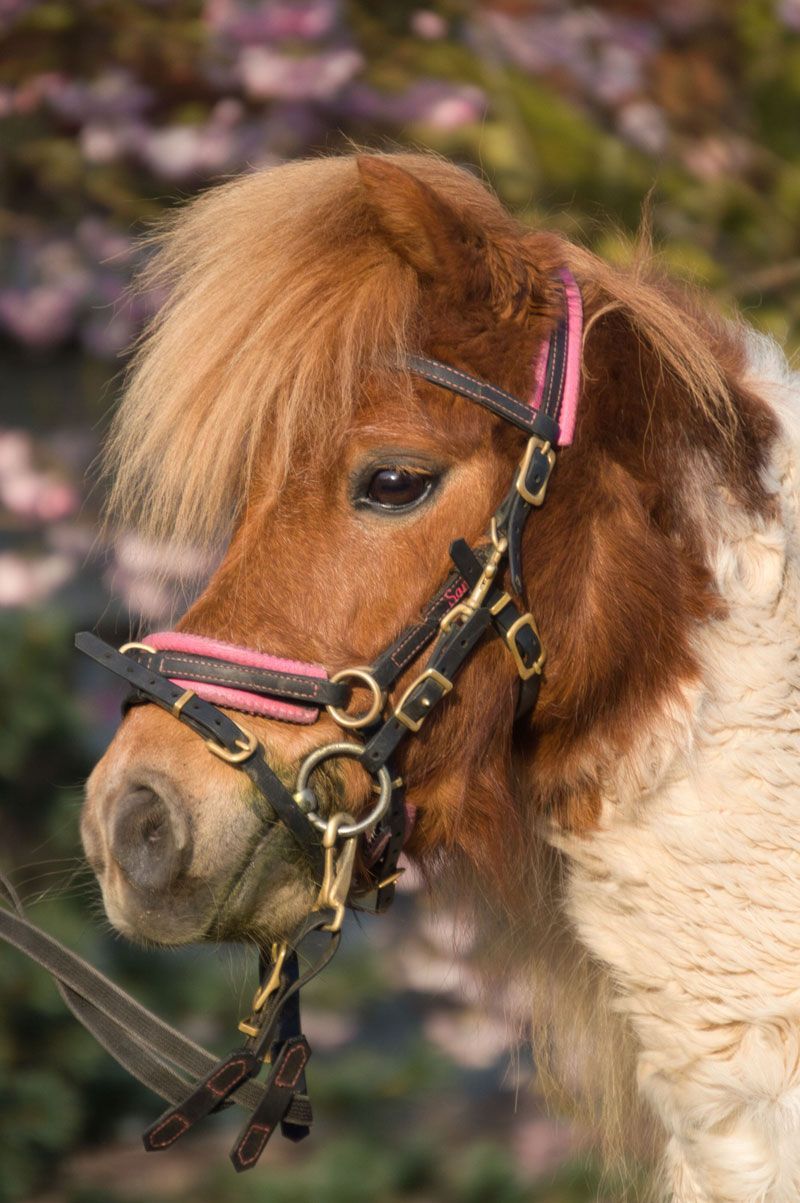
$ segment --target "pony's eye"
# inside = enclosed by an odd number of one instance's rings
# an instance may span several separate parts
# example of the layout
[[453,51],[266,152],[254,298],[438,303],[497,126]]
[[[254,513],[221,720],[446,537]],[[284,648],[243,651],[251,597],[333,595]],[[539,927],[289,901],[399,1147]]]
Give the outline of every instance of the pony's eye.
[[364,492],[364,501],[370,505],[387,509],[401,509],[411,507],[427,496],[433,486],[433,478],[425,473],[407,468],[388,467],[376,471],[369,481]]

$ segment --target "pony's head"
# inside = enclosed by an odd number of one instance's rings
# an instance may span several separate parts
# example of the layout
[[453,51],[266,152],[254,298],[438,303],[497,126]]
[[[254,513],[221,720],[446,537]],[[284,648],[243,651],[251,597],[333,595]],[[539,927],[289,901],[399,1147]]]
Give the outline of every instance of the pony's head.
[[[596,822],[605,780],[651,720],[696,673],[691,633],[717,606],[707,571],[707,494],[713,491],[749,508],[765,505],[756,474],[770,433],[769,419],[738,385],[739,353],[726,329],[632,268],[617,271],[553,234],[522,228],[474,176],[434,157],[366,155],[299,163],[244,177],[206,194],[176,217],[148,276],[169,298],[138,354],[110,444],[113,516],[161,539],[228,543],[218,570],[180,624],[180,631],[338,670],[369,663],[409,624],[451,571],[447,548],[459,536],[476,545],[516,471],[526,440],[517,430],[479,407],[410,374],[402,365],[409,354],[433,357],[523,397],[530,396],[538,353],[562,314],[559,271],[569,268],[581,289],[586,317],[577,434],[560,456],[545,504],[525,529],[523,600],[536,617],[548,659],[536,711],[514,722],[520,679],[500,640],[484,640],[447,698],[398,758],[416,820],[407,852],[424,863],[440,856],[462,861],[498,899],[513,897],[526,866],[536,815],[581,830]],[[247,779],[211,755],[198,736],[152,705],[133,706],[88,784],[82,834],[113,924],[130,935],[168,943],[241,934],[274,939],[307,910],[315,886],[290,834],[266,812]],[[309,752],[342,736],[325,711],[313,724],[247,717],[275,773],[288,784]],[[341,762],[339,771],[318,776],[323,807],[361,814],[370,807],[370,781],[358,764]],[[395,699],[424,666],[424,655],[397,681]],[[354,711],[370,700],[356,690]]]

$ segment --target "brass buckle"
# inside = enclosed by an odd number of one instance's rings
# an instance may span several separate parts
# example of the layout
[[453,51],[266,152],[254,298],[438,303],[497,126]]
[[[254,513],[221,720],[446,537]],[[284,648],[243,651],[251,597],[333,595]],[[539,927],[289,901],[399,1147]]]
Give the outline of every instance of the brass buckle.
[[[555,452],[552,448],[550,442],[534,434],[529,440],[519,468],[515,484],[516,490],[521,497],[530,504],[537,507],[542,505],[550,475],[555,462]],[[542,484],[535,494],[530,492],[524,484],[533,454],[538,448],[545,455],[548,465],[547,474]]]
[[207,748],[217,757],[230,764],[240,764],[250,758],[255,752],[258,746],[258,739],[252,732],[238,724],[234,724],[241,733],[243,738],[235,740],[235,744],[242,750],[234,753],[221,744],[217,743],[210,739],[204,741]]
[[196,696],[195,691],[187,688],[171,706],[170,711],[175,717],[180,718],[183,709],[189,701]]
[[[426,679],[432,679],[443,688],[443,697],[453,689],[453,683],[435,669],[428,668],[407,687],[395,709],[393,716],[414,733],[418,732],[428,715],[424,714],[416,721],[402,711],[411,693]],[[426,698],[422,705],[430,705]]]
[[348,729],[357,729],[368,725],[376,720],[380,715],[386,700],[386,694],[380,687],[369,668],[360,666],[342,669],[330,678],[331,682],[335,683],[352,678],[369,688],[372,694],[372,701],[368,710],[358,715],[350,716],[343,711],[333,706],[325,706],[328,712],[334,720],[341,726]]
[[[532,615],[528,612],[520,616],[512,625],[505,634],[505,640],[511,654],[520,677],[524,682],[533,676],[541,673],[545,658],[540,635]],[[535,663],[526,667],[516,643],[515,636],[523,627],[528,627],[535,636],[541,649],[540,654]]]

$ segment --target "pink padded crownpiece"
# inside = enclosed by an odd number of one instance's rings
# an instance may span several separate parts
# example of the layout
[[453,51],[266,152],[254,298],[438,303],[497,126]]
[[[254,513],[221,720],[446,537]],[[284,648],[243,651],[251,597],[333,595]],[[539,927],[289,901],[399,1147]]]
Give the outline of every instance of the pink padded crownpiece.
[[[327,671],[319,665],[285,659],[206,637],[182,632],[167,631],[148,635],[143,642],[159,651],[205,656],[209,661],[224,660],[245,666],[327,679]],[[217,705],[267,717],[305,724],[314,722],[320,713],[317,707],[296,704],[229,687],[174,678],[169,678],[176,684],[192,690],[205,700]]]
[[[579,393],[583,322],[583,308],[580,290],[571,272],[566,268],[561,268],[559,272],[564,285],[567,307],[567,346],[563,393],[559,421],[559,446],[571,444],[574,435]],[[532,408],[538,409],[542,399],[550,342],[549,338],[540,349],[534,374],[535,386],[531,404]]]

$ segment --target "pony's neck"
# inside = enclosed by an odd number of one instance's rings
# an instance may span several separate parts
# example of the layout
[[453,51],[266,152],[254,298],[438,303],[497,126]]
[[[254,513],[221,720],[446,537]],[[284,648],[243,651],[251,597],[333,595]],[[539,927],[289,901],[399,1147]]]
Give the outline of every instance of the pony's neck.
[[764,480],[776,503],[773,517],[753,516],[716,490],[705,498],[710,567],[727,613],[698,627],[696,638],[700,677],[622,763],[605,793],[599,826],[589,834],[552,836],[569,866],[564,917],[597,964],[610,971],[613,1011],[631,1026],[639,1087],[668,1132],[671,1185],[677,1200],[796,1198],[768,1185],[763,1195],[748,1176],[748,1153],[757,1146],[765,1184],[778,1181],[769,1173],[785,1173],[790,1186],[800,1180],[800,1121],[791,1100],[797,1088],[797,1050],[786,1036],[800,1013],[800,972],[796,968],[800,934],[800,406],[800,382],[771,343],[752,335],[748,340],[749,386],[775,409],[782,424]]

